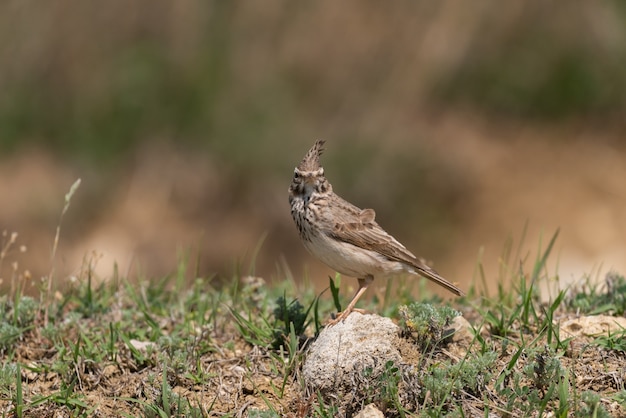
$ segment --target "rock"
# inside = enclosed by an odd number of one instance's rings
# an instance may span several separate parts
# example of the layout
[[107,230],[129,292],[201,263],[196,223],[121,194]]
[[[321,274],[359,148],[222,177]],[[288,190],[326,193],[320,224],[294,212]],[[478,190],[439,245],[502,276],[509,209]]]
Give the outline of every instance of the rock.
[[593,337],[610,332],[617,332],[626,328],[626,318],[603,315],[595,315],[593,316],[585,316],[565,321],[560,326],[561,337],[567,338],[584,336]]
[[335,325],[324,329],[309,349],[303,367],[303,376],[306,383],[314,390],[326,391],[352,387],[355,381],[363,380],[365,368],[371,368],[371,373],[366,374],[368,379],[376,379],[384,370],[385,365],[389,360],[398,365],[401,361],[401,356],[396,343],[399,338],[400,328],[389,319],[374,315],[363,315],[354,311],[346,320]]
[[460,345],[465,347],[469,347],[475,338],[472,329],[471,325],[466,319],[461,316],[457,316],[452,320],[451,327],[453,329],[453,333],[451,337],[452,342]]
[[355,418],[384,418],[384,414],[373,404],[369,404],[363,408],[358,414],[353,417]]
[[475,338],[471,325],[466,319],[461,316],[457,316],[452,320],[450,333],[451,331],[452,333],[450,340],[452,344],[448,348],[449,355],[458,361],[467,355],[467,352],[470,348]]

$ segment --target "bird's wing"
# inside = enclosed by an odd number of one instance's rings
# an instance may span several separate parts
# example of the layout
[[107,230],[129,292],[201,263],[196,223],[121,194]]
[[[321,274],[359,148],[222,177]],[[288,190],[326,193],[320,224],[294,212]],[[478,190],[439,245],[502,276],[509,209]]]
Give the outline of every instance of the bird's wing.
[[441,276],[434,270],[427,266],[425,262],[414,255],[392,236],[379,226],[375,220],[375,211],[371,209],[360,209],[343,200],[343,205],[338,205],[344,209],[339,211],[334,206],[332,221],[328,232],[331,237],[349,243],[358,247],[376,252],[384,256],[390,260],[404,263],[412,267],[421,275],[433,281],[458,295],[463,295],[463,291]]

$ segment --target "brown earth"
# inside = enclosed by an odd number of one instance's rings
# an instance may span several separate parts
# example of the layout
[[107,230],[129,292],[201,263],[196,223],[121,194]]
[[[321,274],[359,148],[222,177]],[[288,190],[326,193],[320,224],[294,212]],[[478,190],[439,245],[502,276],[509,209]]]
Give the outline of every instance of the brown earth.
[[[56,343],[35,332],[27,332],[19,343],[11,362],[22,362],[23,397],[27,404],[39,397],[51,395],[58,401],[49,400],[25,410],[24,417],[49,417],[72,416],[81,410],[75,403],[65,406],[61,393],[71,380],[70,400],[84,403],[84,412],[93,417],[132,416],[146,415],[148,406],[163,408],[163,374],[166,366],[167,383],[177,395],[202,410],[205,416],[247,416],[253,409],[266,410],[270,404],[281,417],[309,417],[318,403],[315,395],[308,392],[298,370],[300,366],[295,362],[287,380],[282,380],[290,361],[265,348],[247,343],[233,324],[233,318],[226,312],[211,326],[195,330],[195,345],[204,342],[213,348],[196,359],[191,346],[186,366],[179,369],[174,363],[164,366],[163,357],[148,348],[155,343],[131,342],[145,357],[140,361],[122,341],[115,343],[114,355],[96,363],[80,355],[73,361],[69,358],[68,370],[62,371],[54,369],[60,358],[68,355],[54,347],[65,346],[71,351],[71,341],[77,341],[77,330],[87,336],[90,330],[105,330],[109,322],[119,320],[120,311],[69,323],[63,333],[55,336]],[[563,325],[562,336],[569,338],[568,347],[558,358],[562,367],[568,371],[569,386],[579,395],[587,389],[601,395],[601,404],[614,417],[626,417],[626,409],[610,397],[624,388],[624,352],[606,349],[590,343],[599,335],[620,328],[614,324],[616,318],[579,317],[572,314],[562,314],[554,319]],[[506,415],[503,409],[508,402],[495,387],[497,375],[491,380],[479,385],[481,393],[456,394],[453,403],[461,407],[467,416],[483,416],[485,398],[498,416],[532,416],[514,408]],[[507,339],[495,337],[485,327],[481,333],[487,345],[500,354],[490,371],[503,372],[517,351],[517,344],[525,345],[536,338],[539,330],[511,328]],[[460,335],[431,354],[406,357],[425,370],[441,362],[459,363],[468,351],[479,352],[479,346],[466,329]],[[504,381],[504,386],[510,385],[514,375],[525,375],[524,368],[537,363],[543,354],[550,360],[547,350],[544,354],[536,350],[526,350],[516,362],[512,376]],[[351,397],[351,405],[344,405],[342,398],[335,400],[340,409],[356,408],[363,399]],[[175,323],[172,318],[157,318],[165,335]],[[7,414],[13,409],[10,399],[0,399],[0,410]],[[405,398],[419,387],[401,386],[400,399]],[[471,322],[481,321],[473,310],[463,309]],[[521,386],[533,387],[538,384],[527,379]],[[544,339],[540,338],[531,345],[540,348]],[[172,414],[178,411],[176,403],[172,402]],[[416,344],[408,338],[404,343],[410,346]],[[414,346],[407,351],[420,353]],[[201,382],[191,376],[200,376]]]

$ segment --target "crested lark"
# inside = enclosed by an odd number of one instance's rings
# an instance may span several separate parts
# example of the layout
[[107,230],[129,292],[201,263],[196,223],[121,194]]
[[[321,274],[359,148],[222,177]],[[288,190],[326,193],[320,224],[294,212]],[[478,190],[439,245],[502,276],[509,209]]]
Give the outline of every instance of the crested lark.
[[324,170],[320,165],[319,158],[323,151],[324,140],[317,140],[295,169],[293,179],[289,189],[289,200],[291,207],[291,213],[305,247],[321,261],[341,274],[358,278],[359,288],[349,305],[331,324],[344,320],[353,310],[358,300],[376,277],[383,277],[404,272],[414,274],[418,274],[431,280],[459,296],[464,294],[460,289],[437,273],[409,251],[399,242],[380,227],[375,220],[375,211],[371,209],[361,209],[351,204],[334,193],[331,185],[324,175]]

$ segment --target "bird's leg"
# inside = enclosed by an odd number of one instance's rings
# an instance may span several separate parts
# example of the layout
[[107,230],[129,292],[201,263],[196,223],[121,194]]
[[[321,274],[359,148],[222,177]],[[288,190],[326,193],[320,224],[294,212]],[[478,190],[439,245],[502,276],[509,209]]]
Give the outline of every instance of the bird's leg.
[[374,280],[373,276],[369,275],[364,278],[358,278],[359,288],[353,298],[349,304],[342,312],[338,313],[338,316],[334,319],[328,321],[327,325],[331,326],[336,324],[341,321],[345,320],[353,311],[357,311],[362,313],[363,311],[359,309],[355,309],[355,306],[360,297],[364,294],[368,287]]

